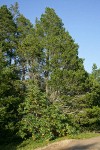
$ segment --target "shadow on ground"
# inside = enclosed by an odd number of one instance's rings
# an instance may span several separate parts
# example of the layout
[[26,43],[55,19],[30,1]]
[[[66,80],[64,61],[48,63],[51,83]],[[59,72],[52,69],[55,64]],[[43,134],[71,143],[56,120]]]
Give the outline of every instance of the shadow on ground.
[[95,143],[86,145],[78,144],[80,145],[77,144],[73,146],[70,145],[68,148],[59,149],[62,150],[100,150],[98,149],[93,149],[93,147],[98,143]]
[[0,136],[0,150],[17,150],[17,147],[21,144],[22,140],[22,139],[18,137],[14,137],[12,134],[12,136],[10,135],[9,137],[8,133],[6,136]]

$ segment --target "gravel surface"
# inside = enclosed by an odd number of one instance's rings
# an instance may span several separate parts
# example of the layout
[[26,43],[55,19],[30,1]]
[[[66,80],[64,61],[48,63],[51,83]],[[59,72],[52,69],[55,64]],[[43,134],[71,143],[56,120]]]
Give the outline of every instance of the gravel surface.
[[100,136],[98,137],[88,139],[80,140],[65,140],[53,143],[46,146],[42,148],[36,149],[37,150],[100,150]]

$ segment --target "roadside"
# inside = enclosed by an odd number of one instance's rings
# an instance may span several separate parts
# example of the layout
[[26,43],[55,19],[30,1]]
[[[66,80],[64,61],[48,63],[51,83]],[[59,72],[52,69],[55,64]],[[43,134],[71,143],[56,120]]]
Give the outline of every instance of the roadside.
[[65,147],[71,142],[74,140],[69,140],[71,139],[67,140],[69,139],[61,141],[60,141],[52,143],[53,144],[48,144],[48,145],[42,148],[38,148],[34,150],[59,150],[59,147],[61,149]]
[[44,140],[43,139],[39,141],[35,141],[31,138],[23,141],[24,142],[17,141],[19,140],[14,140],[13,142],[9,142],[9,136],[8,139],[5,139],[5,143],[1,142],[0,145],[0,150],[84,150],[82,149],[87,150],[87,149],[90,150],[100,150],[100,133],[90,132],[83,132],[85,133],[81,133],[77,135],[72,135],[65,137],[58,138],[52,141]]
[[42,148],[35,149],[38,150],[100,150],[100,135],[99,137],[89,138],[91,139],[77,140],[65,140],[53,143],[49,145]]

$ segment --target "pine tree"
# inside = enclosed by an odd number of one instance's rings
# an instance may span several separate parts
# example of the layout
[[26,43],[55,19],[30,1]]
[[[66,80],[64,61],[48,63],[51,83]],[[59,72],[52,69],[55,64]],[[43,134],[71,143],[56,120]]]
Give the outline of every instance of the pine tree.
[[92,74],[97,81],[99,84],[100,82],[100,67],[99,70],[96,64],[93,64],[92,69]]
[[45,90],[50,99],[53,101],[53,100],[58,101],[62,99],[61,97],[69,97],[82,94],[85,92],[85,81],[88,76],[87,72],[84,70],[83,61],[82,59],[78,57],[78,46],[74,41],[71,36],[70,36],[68,31],[65,31],[62,21],[57,15],[54,10],[50,8],[46,8],[45,13],[41,15],[41,16],[40,20],[36,22],[36,31],[41,39],[41,44],[43,48],[44,55],[43,64],[43,76],[45,84]]
[[15,39],[17,31],[16,29],[16,25],[14,22],[12,14],[6,6],[2,6],[0,9],[0,43],[1,41],[0,50],[0,129],[2,132],[8,130],[12,130],[10,131],[15,132],[16,128],[16,124],[18,121],[18,114],[17,109],[22,97],[23,97],[22,89],[22,83],[20,82],[19,71],[17,66],[15,62],[16,52],[16,44]]
[[27,36],[31,33],[33,33],[33,26],[28,19],[26,19],[21,13],[17,19],[17,23],[16,21],[17,27],[18,42],[17,54],[18,56],[19,68],[20,66],[21,79],[24,80],[25,80],[27,71],[27,62],[28,64],[27,60],[28,61],[26,57],[28,57],[28,51],[26,54],[26,50],[24,51],[23,43],[25,43],[25,40],[26,36]]
[[0,9],[0,17],[1,15],[0,20],[0,35],[1,47],[2,51],[4,54],[6,58],[6,61],[7,59],[9,65],[11,65],[13,63],[15,55],[15,40],[14,42],[16,35],[16,25],[13,20],[13,17],[11,13],[7,8],[6,6],[2,6]]

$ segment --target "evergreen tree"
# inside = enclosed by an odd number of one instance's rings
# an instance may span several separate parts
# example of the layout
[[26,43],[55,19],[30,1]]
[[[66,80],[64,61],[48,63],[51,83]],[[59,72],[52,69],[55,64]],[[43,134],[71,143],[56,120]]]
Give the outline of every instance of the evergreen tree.
[[98,83],[100,83],[100,67],[99,70],[96,64],[93,64],[92,69],[92,74]]
[[15,134],[16,133],[23,137],[34,137],[35,139],[44,138],[52,139],[59,136],[64,136],[68,134],[77,132],[77,128],[83,130],[88,129],[92,130],[97,127],[98,131],[100,128],[100,116],[99,118],[100,110],[100,69],[97,68],[96,64],[93,64],[92,73],[88,74],[85,70],[83,64],[83,59],[79,58],[78,53],[78,46],[70,35],[65,29],[61,19],[59,18],[54,9],[48,8],[45,9],[45,13],[41,15],[40,20],[36,19],[34,27],[30,21],[21,14],[18,9],[18,3],[13,4],[9,9],[5,5],[0,8],[0,129],[4,135],[5,131],[9,131]]
[[18,121],[18,111],[17,113],[18,106],[23,96],[22,89],[21,91],[22,87],[20,80],[18,67],[17,67],[15,62],[16,52],[16,46],[15,41],[17,29],[16,31],[16,24],[14,23],[12,14],[6,6],[2,6],[0,9],[0,44],[1,42],[0,49],[0,129],[2,132],[8,130],[12,130],[10,131],[15,132],[17,128],[16,129],[16,124]]
[[[17,27],[18,42],[18,47],[17,52],[19,65],[20,69],[21,77],[22,80],[25,80],[26,74],[27,73],[28,59],[27,61],[28,55],[27,56],[28,52],[26,54],[26,50],[24,50],[23,43],[25,43],[25,40],[26,36],[27,36],[32,33],[33,33],[33,27],[29,20],[25,18],[21,13],[17,19],[17,23],[16,21]],[[26,47],[25,49],[27,49]]]
[[[41,37],[41,44],[43,48],[43,51],[44,55],[42,71],[45,84],[45,90],[51,101],[60,101],[62,104],[61,100],[63,100],[67,102],[71,99],[69,98],[72,97],[76,95],[80,95],[86,92],[85,86],[85,82],[88,76],[88,73],[84,70],[83,61],[82,59],[78,57],[78,45],[77,45],[69,34],[69,32],[66,32],[63,26],[63,24],[61,20],[57,15],[54,10],[50,8],[46,8],[45,13],[41,15],[41,16],[40,20],[36,22],[36,31],[39,36],[40,39]],[[73,105],[72,102],[70,102],[71,106]]]
[[16,30],[16,25],[13,20],[13,17],[11,13],[7,8],[6,6],[2,6],[0,9],[0,17],[1,15],[0,20],[0,37],[1,45],[1,49],[5,56],[7,61],[8,61],[8,65],[12,65],[10,64],[14,63],[15,51],[15,46]]

